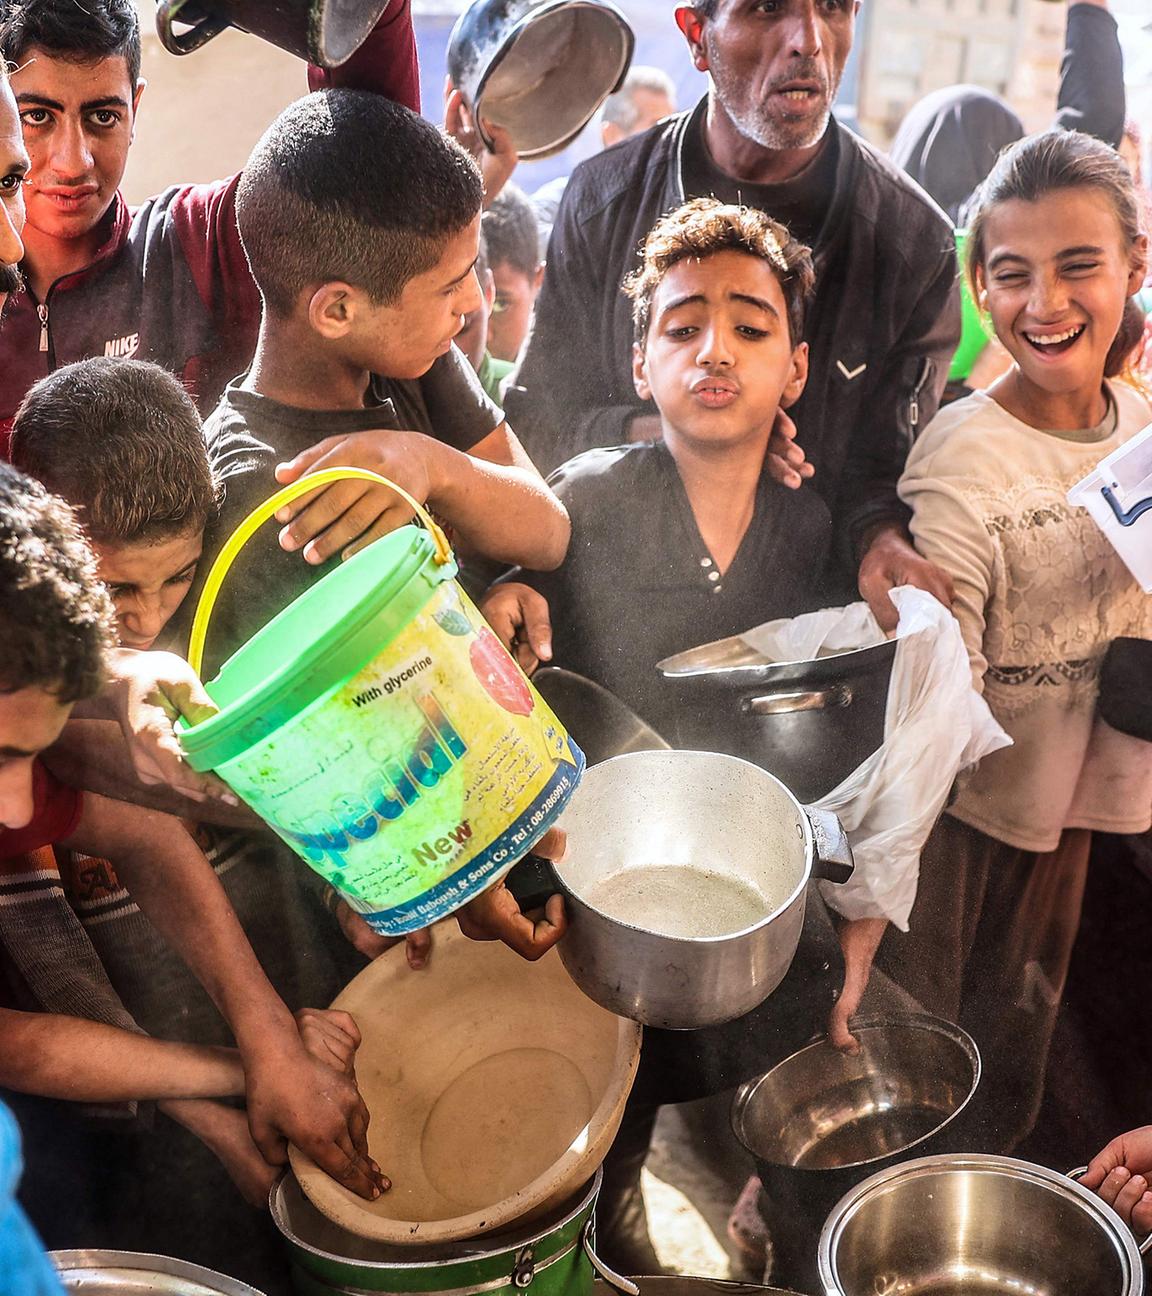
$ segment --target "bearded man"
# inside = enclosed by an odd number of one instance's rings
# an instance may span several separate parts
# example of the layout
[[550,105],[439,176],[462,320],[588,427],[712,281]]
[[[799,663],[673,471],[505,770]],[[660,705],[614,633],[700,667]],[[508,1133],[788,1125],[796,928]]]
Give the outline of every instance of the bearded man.
[[946,576],[914,553],[894,487],[912,441],[936,410],[960,331],[952,228],[931,199],[884,157],[833,118],[831,110],[853,39],[859,0],[698,0],[674,13],[698,69],[710,74],[711,88],[697,106],[578,166],[557,215],[532,331],[504,407],[537,465],[546,471],[585,449],[658,436],[654,409],[635,394],[632,378],[632,319],[620,282],[637,263],[638,248],[657,218],[690,198],[709,196],[762,209],[814,249],[816,288],[805,333],[810,349],[810,381],[801,399],[777,425],[771,469],[778,479],[798,488],[807,476],[832,510],[837,543],[830,571],[812,573],[815,601],[847,601],[858,587],[885,626],[896,624],[887,589],[909,582],[951,601]]

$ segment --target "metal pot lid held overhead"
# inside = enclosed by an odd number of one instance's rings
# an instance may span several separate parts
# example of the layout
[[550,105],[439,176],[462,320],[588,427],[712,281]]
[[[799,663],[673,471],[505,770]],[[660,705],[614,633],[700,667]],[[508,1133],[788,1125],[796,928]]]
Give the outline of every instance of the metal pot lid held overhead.
[[460,16],[450,36],[447,54],[448,72],[453,85],[461,90],[486,144],[492,145],[483,123],[490,122],[508,129],[521,158],[542,158],[563,149],[586,125],[606,97],[620,87],[630,65],[635,37],[623,13],[607,0],[476,0]]

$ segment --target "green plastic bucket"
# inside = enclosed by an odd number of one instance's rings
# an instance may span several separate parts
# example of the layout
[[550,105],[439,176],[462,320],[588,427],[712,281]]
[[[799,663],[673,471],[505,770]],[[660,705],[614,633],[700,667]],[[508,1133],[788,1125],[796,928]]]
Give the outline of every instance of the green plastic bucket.
[[358,1237],[325,1218],[305,1196],[291,1173],[284,1176],[272,1188],[268,1202],[273,1221],[288,1245],[294,1290],[301,1296],[361,1296],[365,1293],[392,1293],[396,1296],[477,1296],[481,1293],[513,1293],[530,1289],[541,1296],[592,1296],[595,1272],[609,1273],[595,1254],[592,1216],[601,1176],[600,1172],[569,1201],[544,1218],[497,1234],[432,1247],[390,1246]]
[[206,688],[220,712],[198,724],[179,727],[181,745],[192,768],[214,771],[379,933],[401,936],[443,918],[493,884],[556,820],[583,773],[584,756],[455,580],[457,569],[443,532],[419,505],[387,480],[361,470],[338,469],[312,475],[277,493],[240,525],[213,565],[193,624],[189,660],[199,670],[212,607],[229,566],[248,538],[286,502],[329,481],[352,476],[382,482],[401,494],[426,525],[406,525],[374,542],[307,590],[227,660]]
[[960,268],[960,285],[962,320],[961,336],[947,379],[952,382],[963,382],[969,377],[976,361],[993,335],[989,324],[981,313],[972,295],[965,267],[968,230],[957,229],[955,235],[958,261]]

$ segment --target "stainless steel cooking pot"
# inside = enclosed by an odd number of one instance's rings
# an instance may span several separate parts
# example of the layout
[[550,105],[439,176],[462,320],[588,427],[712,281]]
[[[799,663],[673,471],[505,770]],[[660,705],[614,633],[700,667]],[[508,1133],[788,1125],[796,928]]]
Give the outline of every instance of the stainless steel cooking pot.
[[895,640],[807,661],[771,662],[736,635],[674,656],[657,663],[678,716],[676,732],[667,735],[675,746],[693,746],[728,752],[761,765],[786,783],[802,801],[814,801],[827,794],[882,744],[889,684],[897,647]]
[[[200,48],[230,26],[250,32],[320,67],[334,67],[346,61],[366,39],[387,7],[388,0],[275,0],[275,4],[262,0],[159,0],[156,17],[157,33],[168,52],[182,56]],[[182,24],[187,30],[176,32],[174,24]]]
[[101,1249],[59,1250],[48,1253],[65,1292],[97,1296],[262,1296],[257,1290],[242,1282],[188,1262],[165,1256]]
[[799,1286],[813,1286],[820,1224],[844,1193],[874,1173],[911,1156],[965,1149],[963,1140],[953,1138],[958,1119],[976,1092],[982,1068],[977,1047],[964,1030],[939,1018],[918,1012],[855,1017],[850,1026],[861,1047],[856,1055],[843,1054],[824,1039],[814,1041],[740,1087],[733,1100],[731,1122],[735,1135],[755,1159],[758,1174],[773,1208],[773,1218],[787,1218],[787,1226],[774,1231],[776,1274]]
[[[756,1007],[778,986],[792,962],[803,923],[808,878],[845,881],[852,875],[851,851],[837,816],[803,807],[780,781],[748,761],[709,752],[643,751],[615,757],[588,770],[559,822],[569,838],[565,856],[553,872],[565,896],[571,928],[558,947],[567,972],[589,997],[614,1012],[650,1026],[682,1030],[727,1023]],[[753,893],[752,922],[726,935],[674,935],[617,917],[596,896],[598,885],[639,870],[652,880],[654,865],[705,868],[720,880],[699,890],[688,916],[704,914],[727,878]],[[514,874],[511,885],[523,905],[554,888],[550,877],[535,881],[531,898]],[[652,903],[663,903],[657,885]]]
[[630,66],[635,37],[623,13],[607,0],[475,0],[459,17],[450,36],[447,53],[448,74],[453,85],[460,89],[486,144],[492,144],[483,124],[488,121],[508,129],[520,158],[541,158],[563,149],[585,126],[607,96],[619,88]]
[[819,1270],[825,1296],[945,1296],[973,1293],[979,1296],[1142,1296],[1146,1286],[1140,1258],[1152,1239],[1138,1247],[1130,1231],[1110,1207],[1070,1178],[1042,1167],[1007,1157],[959,1155],[922,1158],[886,1169],[861,1183],[839,1202],[825,1224],[819,1243]]

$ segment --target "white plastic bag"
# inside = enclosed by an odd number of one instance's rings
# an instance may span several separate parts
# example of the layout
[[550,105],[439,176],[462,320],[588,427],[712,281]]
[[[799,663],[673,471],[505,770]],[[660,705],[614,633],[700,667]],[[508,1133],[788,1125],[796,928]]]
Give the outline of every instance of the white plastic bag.
[[[905,931],[916,893],[920,851],[944,805],[957,773],[992,752],[1012,743],[972,685],[969,663],[959,626],[948,610],[928,593],[906,585],[889,592],[900,618],[895,634],[898,643],[887,700],[884,741],[878,750],[815,805],[838,814],[852,844],[855,861],[854,877],[844,885],[820,884],[829,906],[847,918],[885,917]],[[758,652],[775,661],[811,660],[818,655],[853,650],[881,642],[885,636],[866,604],[859,603],[765,624],[740,636]]]

